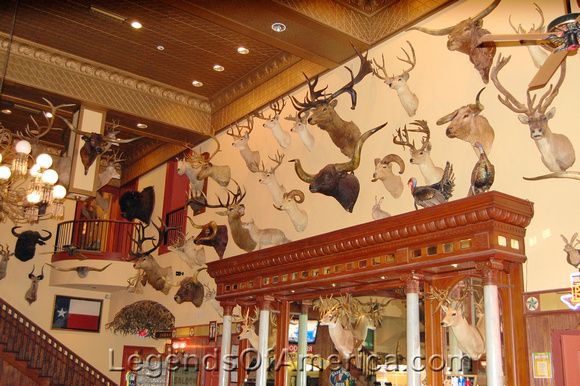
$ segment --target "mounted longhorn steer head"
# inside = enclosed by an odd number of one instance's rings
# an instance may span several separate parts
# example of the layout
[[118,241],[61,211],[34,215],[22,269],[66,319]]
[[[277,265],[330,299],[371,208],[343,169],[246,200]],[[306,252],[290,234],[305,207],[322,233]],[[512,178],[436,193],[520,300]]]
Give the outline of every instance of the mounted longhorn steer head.
[[185,277],[180,283],[179,288],[174,298],[175,302],[178,304],[185,302],[191,302],[194,306],[199,308],[202,304],[205,298],[205,294],[204,285],[198,280],[198,276],[201,271],[207,269],[207,267],[202,267],[195,271],[194,275],[190,277]]
[[31,281],[31,284],[29,288],[25,294],[25,299],[29,304],[29,305],[36,301],[37,300],[37,296],[38,286],[39,281],[43,280],[44,278],[43,270],[44,266],[43,266],[41,270],[41,274],[37,276],[35,275],[34,274],[35,267],[33,265],[33,270],[30,272],[28,276]]
[[218,255],[220,259],[222,259],[228,243],[228,233],[227,226],[223,225],[218,225],[214,220],[201,226],[194,223],[193,218],[187,217],[193,227],[202,231],[194,238],[194,243],[197,245],[203,245],[213,247]]
[[315,175],[308,174],[301,166],[300,160],[296,159],[288,161],[295,163],[295,170],[299,178],[305,182],[309,183],[309,190],[313,193],[320,193],[325,195],[334,197],[348,213],[352,211],[358,197],[360,188],[360,184],[356,176],[351,173],[359,167],[362,147],[367,138],[384,127],[388,123],[385,123],[377,127],[368,131],[361,135],[356,144],[351,160],[345,163],[327,165]]
[[150,186],[145,188],[140,192],[133,191],[124,193],[120,198],[119,202],[121,210],[121,216],[129,221],[133,221],[134,219],[138,219],[144,223],[149,225],[155,202],[155,194],[153,186]]
[[478,47],[479,40],[483,35],[491,33],[489,31],[482,28],[483,18],[493,11],[497,7],[501,0],[494,0],[491,4],[474,17],[466,19],[453,26],[437,30],[423,27],[413,27],[408,30],[417,30],[431,35],[438,36],[448,35],[447,48],[452,51],[458,51],[468,55],[471,61],[480,74],[485,84],[489,83],[489,74],[496,50],[495,46]]
[[45,245],[45,242],[51,238],[52,234],[49,230],[42,230],[49,234],[43,237],[39,232],[35,231],[29,230],[19,233],[15,230],[22,227],[16,226],[12,228],[12,233],[17,239],[14,253],[15,257],[21,261],[25,262],[33,258],[35,254],[36,245]]

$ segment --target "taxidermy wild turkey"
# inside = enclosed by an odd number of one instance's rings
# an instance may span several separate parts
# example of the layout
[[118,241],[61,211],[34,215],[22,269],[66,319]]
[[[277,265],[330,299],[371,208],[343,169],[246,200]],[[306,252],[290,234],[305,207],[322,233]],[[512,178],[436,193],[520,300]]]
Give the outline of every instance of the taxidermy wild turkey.
[[475,147],[480,151],[480,156],[472,171],[471,178],[471,185],[468,196],[470,196],[486,192],[490,189],[494,181],[495,173],[494,165],[490,162],[485,152],[481,143],[476,142]]
[[425,208],[437,205],[448,201],[452,194],[455,183],[454,182],[454,177],[452,165],[447,161],[442,179],[437,183],[427,186],[421,186],[417,187],[417,180],[413,177],[409,179],[408,184],[415,200],[414,204],[416,209],[420,206]]

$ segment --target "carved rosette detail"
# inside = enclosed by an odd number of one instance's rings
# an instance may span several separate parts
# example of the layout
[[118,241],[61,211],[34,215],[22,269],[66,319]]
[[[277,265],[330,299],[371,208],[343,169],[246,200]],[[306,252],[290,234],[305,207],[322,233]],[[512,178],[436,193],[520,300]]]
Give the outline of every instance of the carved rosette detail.
[[483,279],[483,285],[498,285],[498,280],[499,272],[504,270],[504,264],[501,262],[493,259],[487,262],[477,263],[474,268],[479,272],[480,272]]

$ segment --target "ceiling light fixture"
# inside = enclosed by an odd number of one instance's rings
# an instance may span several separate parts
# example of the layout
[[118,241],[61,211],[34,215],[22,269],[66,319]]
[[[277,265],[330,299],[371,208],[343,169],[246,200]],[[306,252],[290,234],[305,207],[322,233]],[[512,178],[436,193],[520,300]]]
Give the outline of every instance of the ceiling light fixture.
[[12,110],[8,108],[2,108],[1,112],[4,114],[8,115],[12,113]]
[[137,29],[141,29],[143,27],[141,23],[139,21],[135,20],[130,23],[130,24],[132,28]]
[[201,87],[203,86],[203,82],[197,80],[193,80],[192,83],[193,86],[196,87]]
[[280,22],[276,22],[271,25],[272,30],[279,33],[284,32],[286,29],[286,25]]
[[148,125],[144,123],[137,123],[136,127],[140,129],[144,129],[148,128]]
[[213,70],[219,72],[220,72],[224,71],[224,67],[218,64],[216,64],[213,66]]
[[237,48],[237,52],[240,54],[245,55],[249,53],[249,49],[245,47],[241,46]]
[[160,51],[164,51],[165,49],[166,48],[162,45],[158,45],[157,44],[156,49]]

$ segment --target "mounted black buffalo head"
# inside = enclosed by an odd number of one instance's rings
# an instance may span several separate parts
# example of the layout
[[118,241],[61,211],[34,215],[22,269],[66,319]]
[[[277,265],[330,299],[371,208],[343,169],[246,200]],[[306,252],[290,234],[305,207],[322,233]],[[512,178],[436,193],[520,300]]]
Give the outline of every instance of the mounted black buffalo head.
[[12,233],[17,239],[14,254],[16,258],[24,262],[29,260],[33,258],[35,254],[36,244],[41,245],[45,245],[45,241],[47,241],[52,237],[52,233],[47,230],[42,230],[49,235],[42,237],[40,233],[36,231],[29,230],[19,233],[15,230],[22,227],[16,226],[12,228]]
[[228,231],[226,225],[219,225],[214,221],[210,221],[209,223],[202,225],[195,224],[192,218],[188,217],[191,224],[194,228],[201,229],[200,233],[194,238],[194,243],[197,245],[203,245],[213,247],[217,253],[220,259],[222,259],[228,243]]
[[367,138],[384,127],[387,123],[363,133],[358,140],[355,147],[353,156],[349,162],[337,164],[330,164],[321,169],[316,175],[309,174],[304,171],[299,160],[289,160],[295,163],[295,170],[299,178],[305,182],[309,183],[309,190],[314,193],[320,193],[325,195],[334,197],[348,213],[352,211],[358,197],[360,186],[358,179],[352,172],[357,169],[360,163],[360,159],[362,147]]
[[196,271],[192,277],[185,277],[180,283],[179,289],[174,297],[175,302],[179,304],[186,302],[192,302],[196,307],[200,307],[203,302],[205,293],[204,286],[197,278],[200,271],[208,268],[206,267],[201,267]]
[[138,219],[148,225],[154,208],[155,198],[154,188],[150,186],[142,190],[142,192],[137,192],[133,191],[124,193],[120,198],[121,216],[129,221],[133,221],[133,219]]

